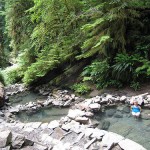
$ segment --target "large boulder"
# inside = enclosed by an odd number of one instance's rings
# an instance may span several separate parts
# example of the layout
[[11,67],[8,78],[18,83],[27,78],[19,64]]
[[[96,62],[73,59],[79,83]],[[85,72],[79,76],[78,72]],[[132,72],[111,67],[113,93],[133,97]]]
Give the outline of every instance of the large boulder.
[[3,148],[7,146],[11,143],[12,135],[13,134],[9,131],[3,131],[1,132],[0,133],[0,148]]
[[0,81],[0,106],[1,108],[4,104],[4,87],[2,83]]

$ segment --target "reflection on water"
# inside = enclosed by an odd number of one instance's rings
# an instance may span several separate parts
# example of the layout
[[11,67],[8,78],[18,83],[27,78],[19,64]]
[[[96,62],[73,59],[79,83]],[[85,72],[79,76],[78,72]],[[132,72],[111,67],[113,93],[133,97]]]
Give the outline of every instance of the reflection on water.
[[[101,112],[96,115],[95,118],[95,119],[99,121],[100,123],[98,127],[101,129],[106,129],[109,131],[111,131],[117,133],[138,143],[142,145],[149,150],[150,150],[150,118],[148,117],[138,119],[134,119],[128,110],[131,110],[126,106],[119,106],[115,108],[110,108],[105,110],[105,112]],[[142,113],[143,115],[150,114],[150,110],[143,110]]]
[[52,107],[54,108],[50,107],[52,108],[48,107],[50,108],[43,108],[36,112],[27,112],[29,113],[23,112],[21,113],[16,116],[16,118],[23,122],[49,122],[53,120],[58,120],[62,117],[67,115],[68,111],[68,109],[66,108],[56,108]]

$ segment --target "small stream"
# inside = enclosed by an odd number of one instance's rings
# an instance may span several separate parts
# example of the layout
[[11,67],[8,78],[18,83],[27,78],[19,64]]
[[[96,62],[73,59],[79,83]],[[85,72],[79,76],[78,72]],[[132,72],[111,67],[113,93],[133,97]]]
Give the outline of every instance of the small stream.
[[[99,123],[99,124],[98,128],[114,132],[119,134],[136,142],[142,145],[149,150],[150,150],[150,117],[143,117],[137,120],[135,120],[132,116],[130,112],[130,108],[128,106],[124,105],[120,105],[120,106],[110,108],[106,108],[103,113],[102,111],[95,114],[94,119],[96,119]],[[20,113],[15,117],[19,120],[23,122],[49,122],[53,120],[57,120],[61,118],[62,116],[66,116],[68,112],[68,108],[67,108],[46,107],[39,110],[35,112],[24,112]],[[26,91],[26,92],[15,95],[10,97],[10,102],[11,102],[13,106],[20,104],[24,104],[31,101],[37,102],[35,101],[39,100],[46,100],[46,96],[42,96],[36,93],[30,91]],[[150,110],[146,109],[143,109],[142,114],[150,114]]]

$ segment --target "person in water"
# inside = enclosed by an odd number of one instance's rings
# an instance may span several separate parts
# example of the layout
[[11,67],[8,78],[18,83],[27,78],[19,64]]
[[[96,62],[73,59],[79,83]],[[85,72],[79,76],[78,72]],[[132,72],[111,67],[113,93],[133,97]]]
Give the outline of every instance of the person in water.
[[131,107],[132,114],[135,118],[139,118],[141,111],[141,107],[139,106],[137,101],[134,101],[132,106]]

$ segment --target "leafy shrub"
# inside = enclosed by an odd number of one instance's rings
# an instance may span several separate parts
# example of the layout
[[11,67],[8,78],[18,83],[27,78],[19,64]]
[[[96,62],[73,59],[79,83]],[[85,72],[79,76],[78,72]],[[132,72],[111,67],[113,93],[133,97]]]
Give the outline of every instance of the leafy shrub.
[[142,65],[137,68],[136,69],[136,73],[139,74],[146,74],[148,77],[150,74],[150,61],[146,60],[142,60],[141,63],[142,61]]
[[110,71],[110,67],[108,63],[107,64],[107,60],[99,61],[97,60],[95,61],[90,65],[84,68],[84,69],[83,73],[82,71],[83,81],[91,81],[97,85],[97,88],[102,88],[107,86],[108,79]]
[[0,69],[0,83],[1,81],[4,85],[5,84],[4,77]]
[[138,82],[132,81],[130,85],[130,87],[134,89],[136,92],[139,88],[140,90],[140,83]]
[[15,66],[8,67],[2,72],[7,75],[5,77],[6,84],[11,84],[15,83],[19,81],[21,81],[22,78],[24,74],[24,71],[22,67],[17,65],[13,65]]
[[112,67],[112,74],[113,78],[122,82],[129,83],[131,83],[129,82],[133,79],[135,72],[135,70],[139,64],[141,59],[143,59],[140,56],[135,54],[135,55],[128,56],[130,55],[126,54],[118,54],[115,58],[115,63]]
[[91,89],[90,87],[83,83],[79,83],[75,84],[71,87],[75,92],[83,95],[84,94],[88,93]]

